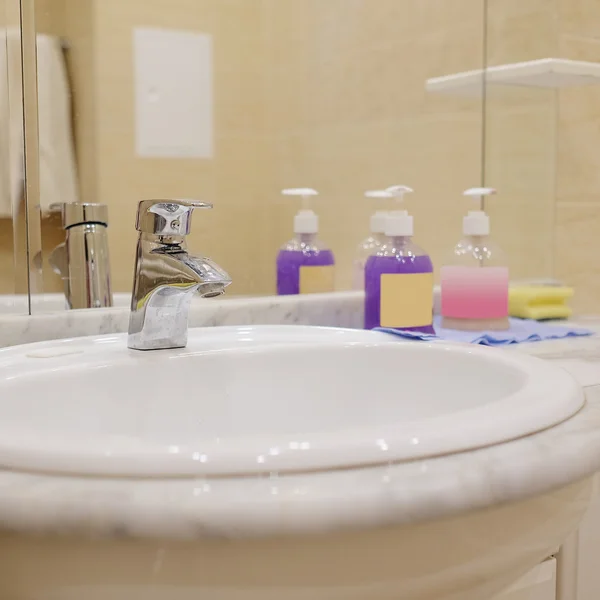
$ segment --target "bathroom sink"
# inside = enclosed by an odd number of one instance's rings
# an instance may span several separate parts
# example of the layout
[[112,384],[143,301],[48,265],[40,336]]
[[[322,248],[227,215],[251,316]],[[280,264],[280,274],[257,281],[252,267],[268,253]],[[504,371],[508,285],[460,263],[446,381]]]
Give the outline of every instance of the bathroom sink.
[[13,469],[84,474],[141,476],[246,475],[267,472],[302,472],[358,467],[422,459],[506,442],[555,425],[574,415],[583,405],[583,393],[567,374],[533,358],[488,349],[437,342],[425,343],[402,341],[383,333],[326,328],[283,326],[255,326],[190,329],[187,348],[145,352],[127,349],[125,335],[100,336],[19,346],[0,350],[0,466]]
[[577,527],[592,497],[593,476],[600,466],[600,394],[586,396],[565,371],[520,353],[437,342],[409,342],[378,332],[280,325],[190,329],[187,349],[147,351],[127,350],[125,334],[29,344],[0,349],[0,597],[106,600],[220,598],[230,600],[489,600],[551,554]]

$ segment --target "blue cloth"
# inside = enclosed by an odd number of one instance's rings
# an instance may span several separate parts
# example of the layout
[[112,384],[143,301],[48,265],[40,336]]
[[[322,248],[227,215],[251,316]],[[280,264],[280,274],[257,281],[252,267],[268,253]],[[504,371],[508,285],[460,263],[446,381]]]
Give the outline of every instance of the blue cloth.
[[531,342],[580,336],[588,336],[593,335],[593,331],[585,329],[556,325],[529,320],[510,318],[510,329],[503,331],[461,331],[441,328],[441,316],[436,316],[433,323],[436,335],[390,328],[377,328],[378,331],[394,334],[407,339],[424,340],[437,340],[435,339],[492,346],[497,346],[527,342]]

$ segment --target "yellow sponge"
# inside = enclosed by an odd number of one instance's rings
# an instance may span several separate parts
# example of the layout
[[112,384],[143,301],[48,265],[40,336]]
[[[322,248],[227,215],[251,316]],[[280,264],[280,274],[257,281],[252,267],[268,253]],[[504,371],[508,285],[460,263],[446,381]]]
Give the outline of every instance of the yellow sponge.
[[516,286],[509,289],[509,314],[514,317],[538,320],[553,319],[565,319],[571,316],[572,311],[566,304],[567,300],[572,297],[574,292],[572,288],[557,286]]

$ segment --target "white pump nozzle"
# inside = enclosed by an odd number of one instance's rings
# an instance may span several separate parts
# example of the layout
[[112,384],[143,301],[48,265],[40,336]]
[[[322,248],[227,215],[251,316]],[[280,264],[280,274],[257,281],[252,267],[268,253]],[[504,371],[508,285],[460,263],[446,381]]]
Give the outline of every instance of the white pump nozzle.
[[364,195],[367,198],[377,199],[392,198],[393,196],[389,191],[385,190],[369,190],[371,191],[366,191]]
[[388,193],[393,197],[397,199],[397,201],[402,201],[406,193],[411,193],[415,190],[407,186],[403,185],[395,185],[388,188],[384,191]]
[[318,217],[310,207],[310,198],[319,195],[317,191],[311,188],[289,188],[281,191],[282,195],[287,196],[300,197],[302,201],[300,210],[294,218],[294,232],[298,234],[316,234],[318,231]]
[[[405,209],[399,209],[389,212],[386,218],[385,231],[385,236],[398,237],[409,237],[413,235],[413,219]],[[406,194],[413,192],[412,188],[402,185],[395,185],[384,190],[388,193],[395,199],[398,204],[402,203]]]
[[[370,217],[370,229],[372,233],[379,234],[384,233],[385,229],[385,221],[388,214],[388,210],[378,210]],[[371,190],[364,193],[365,197],[371,199],[378,199],[380,200],[389,199],[393,197],[391,193],[386,190]]]
[[289,196],[301,197],[303,201],[308,203],[310,198],[319,195],[317,191],[311,188],[289,188],[281,190],[282,195]]
[[486,197],[496,194],[496,190],[492,188],[478,187],[466,189],[463,195],[477,201],[479,210],[469,211],[463,220],[463,234],[469,236],[487,236],[490,232],[490,217],[482,210],[484,201]]

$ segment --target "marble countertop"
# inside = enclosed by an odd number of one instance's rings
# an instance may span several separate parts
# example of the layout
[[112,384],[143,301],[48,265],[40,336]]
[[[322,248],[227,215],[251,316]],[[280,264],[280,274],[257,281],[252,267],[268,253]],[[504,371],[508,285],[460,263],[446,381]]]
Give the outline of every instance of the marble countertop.
[[[116,537],[159,537],[171,539],[192,539],[202,537],[240,537],[305,533],[418,522],[533,496],[568,484],[600,470],[600,340],[599,336],[514,346],[509,350],[536,355],[568,370],[584,386],[587,402],[578,414],[558,426],[512,442],[468,452],[393,465],[333,472],[247,478],[115,479],[50,476],[0,471],[0,527],[6,530]],[[585,323],[600,330],[600,321]]]
[[[215,299],[197,299],[192,302],[189,315],[189,327],[229,325],[282,324],[348,327],[353,328],[362,327],[364,292],[349,291],[324,294],[255,297],[251,298],[236,297]],[[0,347],[56,339],[124,332],[128,330],[129,308],[120,308],[59,311],[29,315],[0,315]]]

